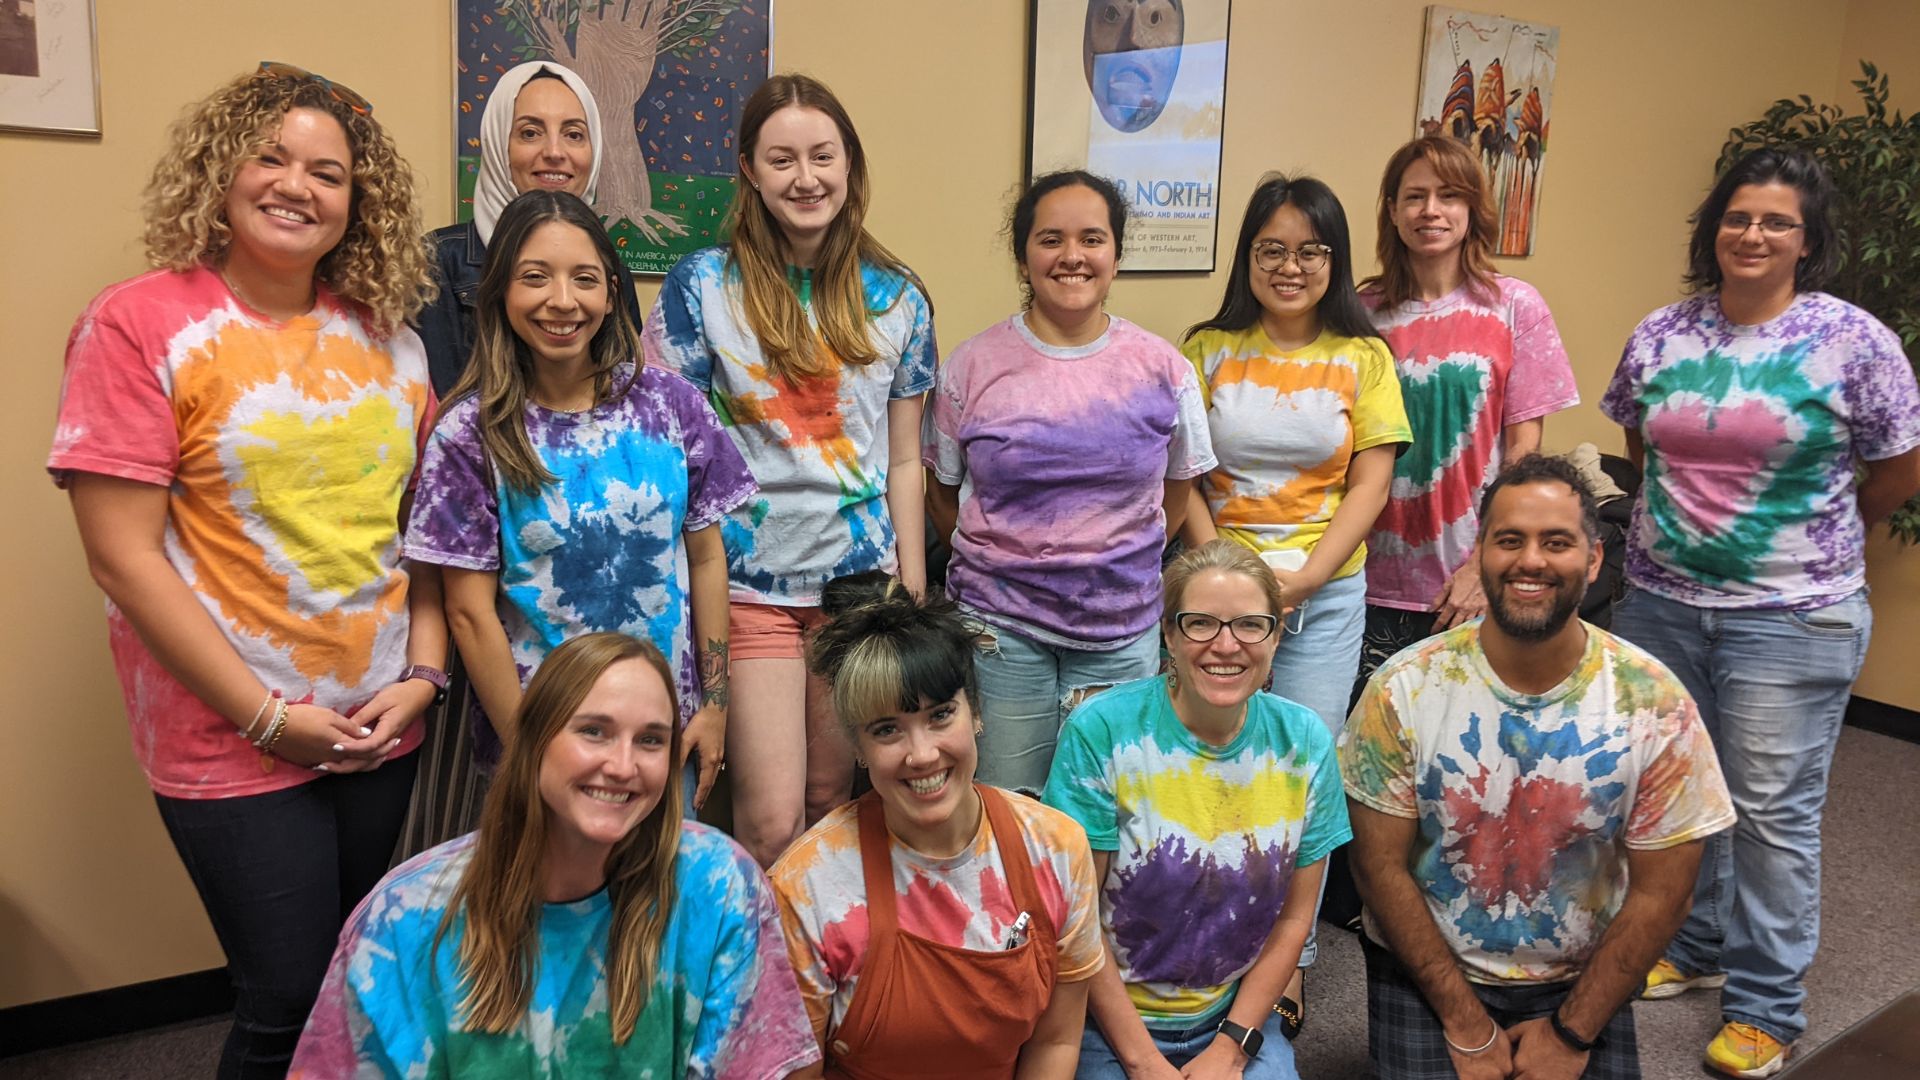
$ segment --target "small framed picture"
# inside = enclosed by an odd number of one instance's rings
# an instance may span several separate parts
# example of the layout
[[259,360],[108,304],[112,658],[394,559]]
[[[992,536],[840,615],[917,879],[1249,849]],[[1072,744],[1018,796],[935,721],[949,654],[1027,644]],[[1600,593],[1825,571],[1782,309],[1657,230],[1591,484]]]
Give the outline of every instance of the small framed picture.
[[94,137],[100,136],[100,103],[93,0],[0,0],[0,130]]

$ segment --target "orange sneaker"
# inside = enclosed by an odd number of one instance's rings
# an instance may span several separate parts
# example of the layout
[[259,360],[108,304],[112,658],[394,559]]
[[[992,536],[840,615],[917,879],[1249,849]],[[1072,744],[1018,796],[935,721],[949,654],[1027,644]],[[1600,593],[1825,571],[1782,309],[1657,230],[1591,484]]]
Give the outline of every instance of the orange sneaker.
[[1791,1045],[1781,1042],[1766,1032],[1746,1023],[1731,1022],[1726,1024],[1708,1046],[1705,1053],[1705,1062],[1709,1067],[1727,1075],[1743,1078],[1763,1078],[1773,1076],[1785,1068]]

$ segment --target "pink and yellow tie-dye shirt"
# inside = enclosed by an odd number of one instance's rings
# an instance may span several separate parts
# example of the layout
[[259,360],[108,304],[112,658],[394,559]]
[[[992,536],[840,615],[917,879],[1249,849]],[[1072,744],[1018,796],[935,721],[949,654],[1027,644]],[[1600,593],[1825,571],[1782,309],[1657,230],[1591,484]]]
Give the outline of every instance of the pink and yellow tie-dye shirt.
[[1754,327],[1732,323],[1721,312],[1716,294],[1696,296],[1653,313],[1634,331],[1600,407],[1607,416],[1643,437],[1647,468],[1631,527],[1626,569],[1634,585],[1681,602],[1709,608],[1812,608],[1832,603],[1863,588],[1865,527],[1855,497],[1855,462],[1889,459],[1920,445],[1920,392],[1898,336],[1866,311],[1824,293],[1802,293],[1780,316]]
[[[823,1042],[845,1017],[857,987],[868,942],[866,893],[860,852],[857,802],[836,809],[788,848],[770,872],[785,931],[788,952],[817,1037]],[[1020,912],[1011,894],[999,848],[984,815],[974,841],[953,858],[937,859],[919,853],[892,839],[890,846],[900,931],[947,946],[978,951],[1000,950]],[[1020,841],[1030,858],[1036,886],[1059,937],[1058,983],[1090,979],[1103,962],[1096,887],[1087,838],[1073,819],[1020,794],[1002,790],[1021,832]]]
[[[1505,687],[1485,658],[1477,620],[1426,640],[1378,669],[1341,736],[1340,759],[1347,795],[1377,812],[1419,821],[1408,867],[1436,924],[1469,980],[1493,984],[1557,983],[1577,976],[1627,895],[1627,849],[1655,850],[1699,839],[1734,824],[1734,810],[1710,740],[1687,691],[1663,665],[1636,647],[1591,625],[1583,658],[1563,682],[1543,695],[1522,694]],[[1366,929],[1375,942],[1385,941],[1369,912]]]
[[[295,702],[308,701],[350,715],[407,666],[408,576],[401,566],[399,513],[434,406],[423,347],[411,329],[377,337],[357,309],[321,289],[310,314],[277,324],[241,305],[214,270],[203,267],[184,272],[155,271],[110,287],[92,301],[72,331],[49,469],[61,484],[74,472],[96,473],[167,488],[165,552],[215,625],[257,678]],[[262,755],[163,668],[119,609],[108,603],[109,637],[128,710],[136,756],[155,792],[175,799],[255,795],[308,782],[319,774]],[[418,745],[424,728],[416,723],[402,736],[401,754]]]

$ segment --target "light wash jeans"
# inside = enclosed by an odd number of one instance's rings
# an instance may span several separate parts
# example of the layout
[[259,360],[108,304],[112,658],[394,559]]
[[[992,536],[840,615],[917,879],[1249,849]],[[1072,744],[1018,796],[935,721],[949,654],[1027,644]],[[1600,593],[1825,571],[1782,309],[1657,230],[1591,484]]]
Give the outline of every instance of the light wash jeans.
[[1821,821],[1833,755],[1851,690],[1867,651],[1872,618],[1865,589],[1825,607],[1803,610],[1705,610],[1636,589],[1616,608],[1612,631],[1663,660],[1692,694],[1714,744],[1739,816],[1735,828],[1709,838],[1691,911],[1665,955],[1689,975],[1725,970],[1722,1010],[1725,1020],[1749,1023],[1788,1043],[1806,1031],[1804,978],[1816,951],[1819,928]]
[[[1329,582],[1291,616],[1274,658],[1271,690],[1278,696],[1302,704],[1316,712],[1336,742],[1344,726],[1358,668],[1365,621],[1365,570]],[[1299,967],[1311,967],[1317,957],[1318,903],[1316,917],[1301,953]],[[1324,896],[1327,880],[1323,873],[1320,892]]]
[[976,778],[982,783],[1036,793],[1044,789],[1062,724],[1074,707],[1091,692],[1157,674],[1160,664],[1160,632],[1157,624],[1117,649],[1103,652],[1080,651],[1043,643],[1000,627],[984,626],[982,642],[975,650],[976,672],[983,725]]
[[[1242,1073],[1243,1080],[1299,1080],[1292,1044],[1283,1036],[1279,1014],[1271,1013],[1260,1029],[1264,1042],[1257,1058],[1250,1062]],[[1089,1014],[1084,1030],[1076,1080],[1127,1080],[1127,1074],[1103,1035],[1096,1020]],[[1218,1018],[1186,1031],[1165,1032],[1147,1028],[1156,1046],[1171,1065],[1178,1069],[1211,1044],[1217,1035]]]

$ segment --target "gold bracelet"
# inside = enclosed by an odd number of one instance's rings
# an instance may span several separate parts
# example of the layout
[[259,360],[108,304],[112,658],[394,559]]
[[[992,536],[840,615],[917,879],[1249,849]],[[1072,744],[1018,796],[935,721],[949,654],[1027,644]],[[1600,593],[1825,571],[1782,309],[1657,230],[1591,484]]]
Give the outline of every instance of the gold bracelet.
[[255,746],[265,755],[271,755],[273,745],[285,730],[289,706],[282,697],[279,702],[272,720]]
[[276,689],[270,691],[267,697],[259,707],[247,727],[240,733],[242,738],[251,742],[253,738],[253,731],[263,717],[267,715],[268,710],[281,696],[280,691]]

